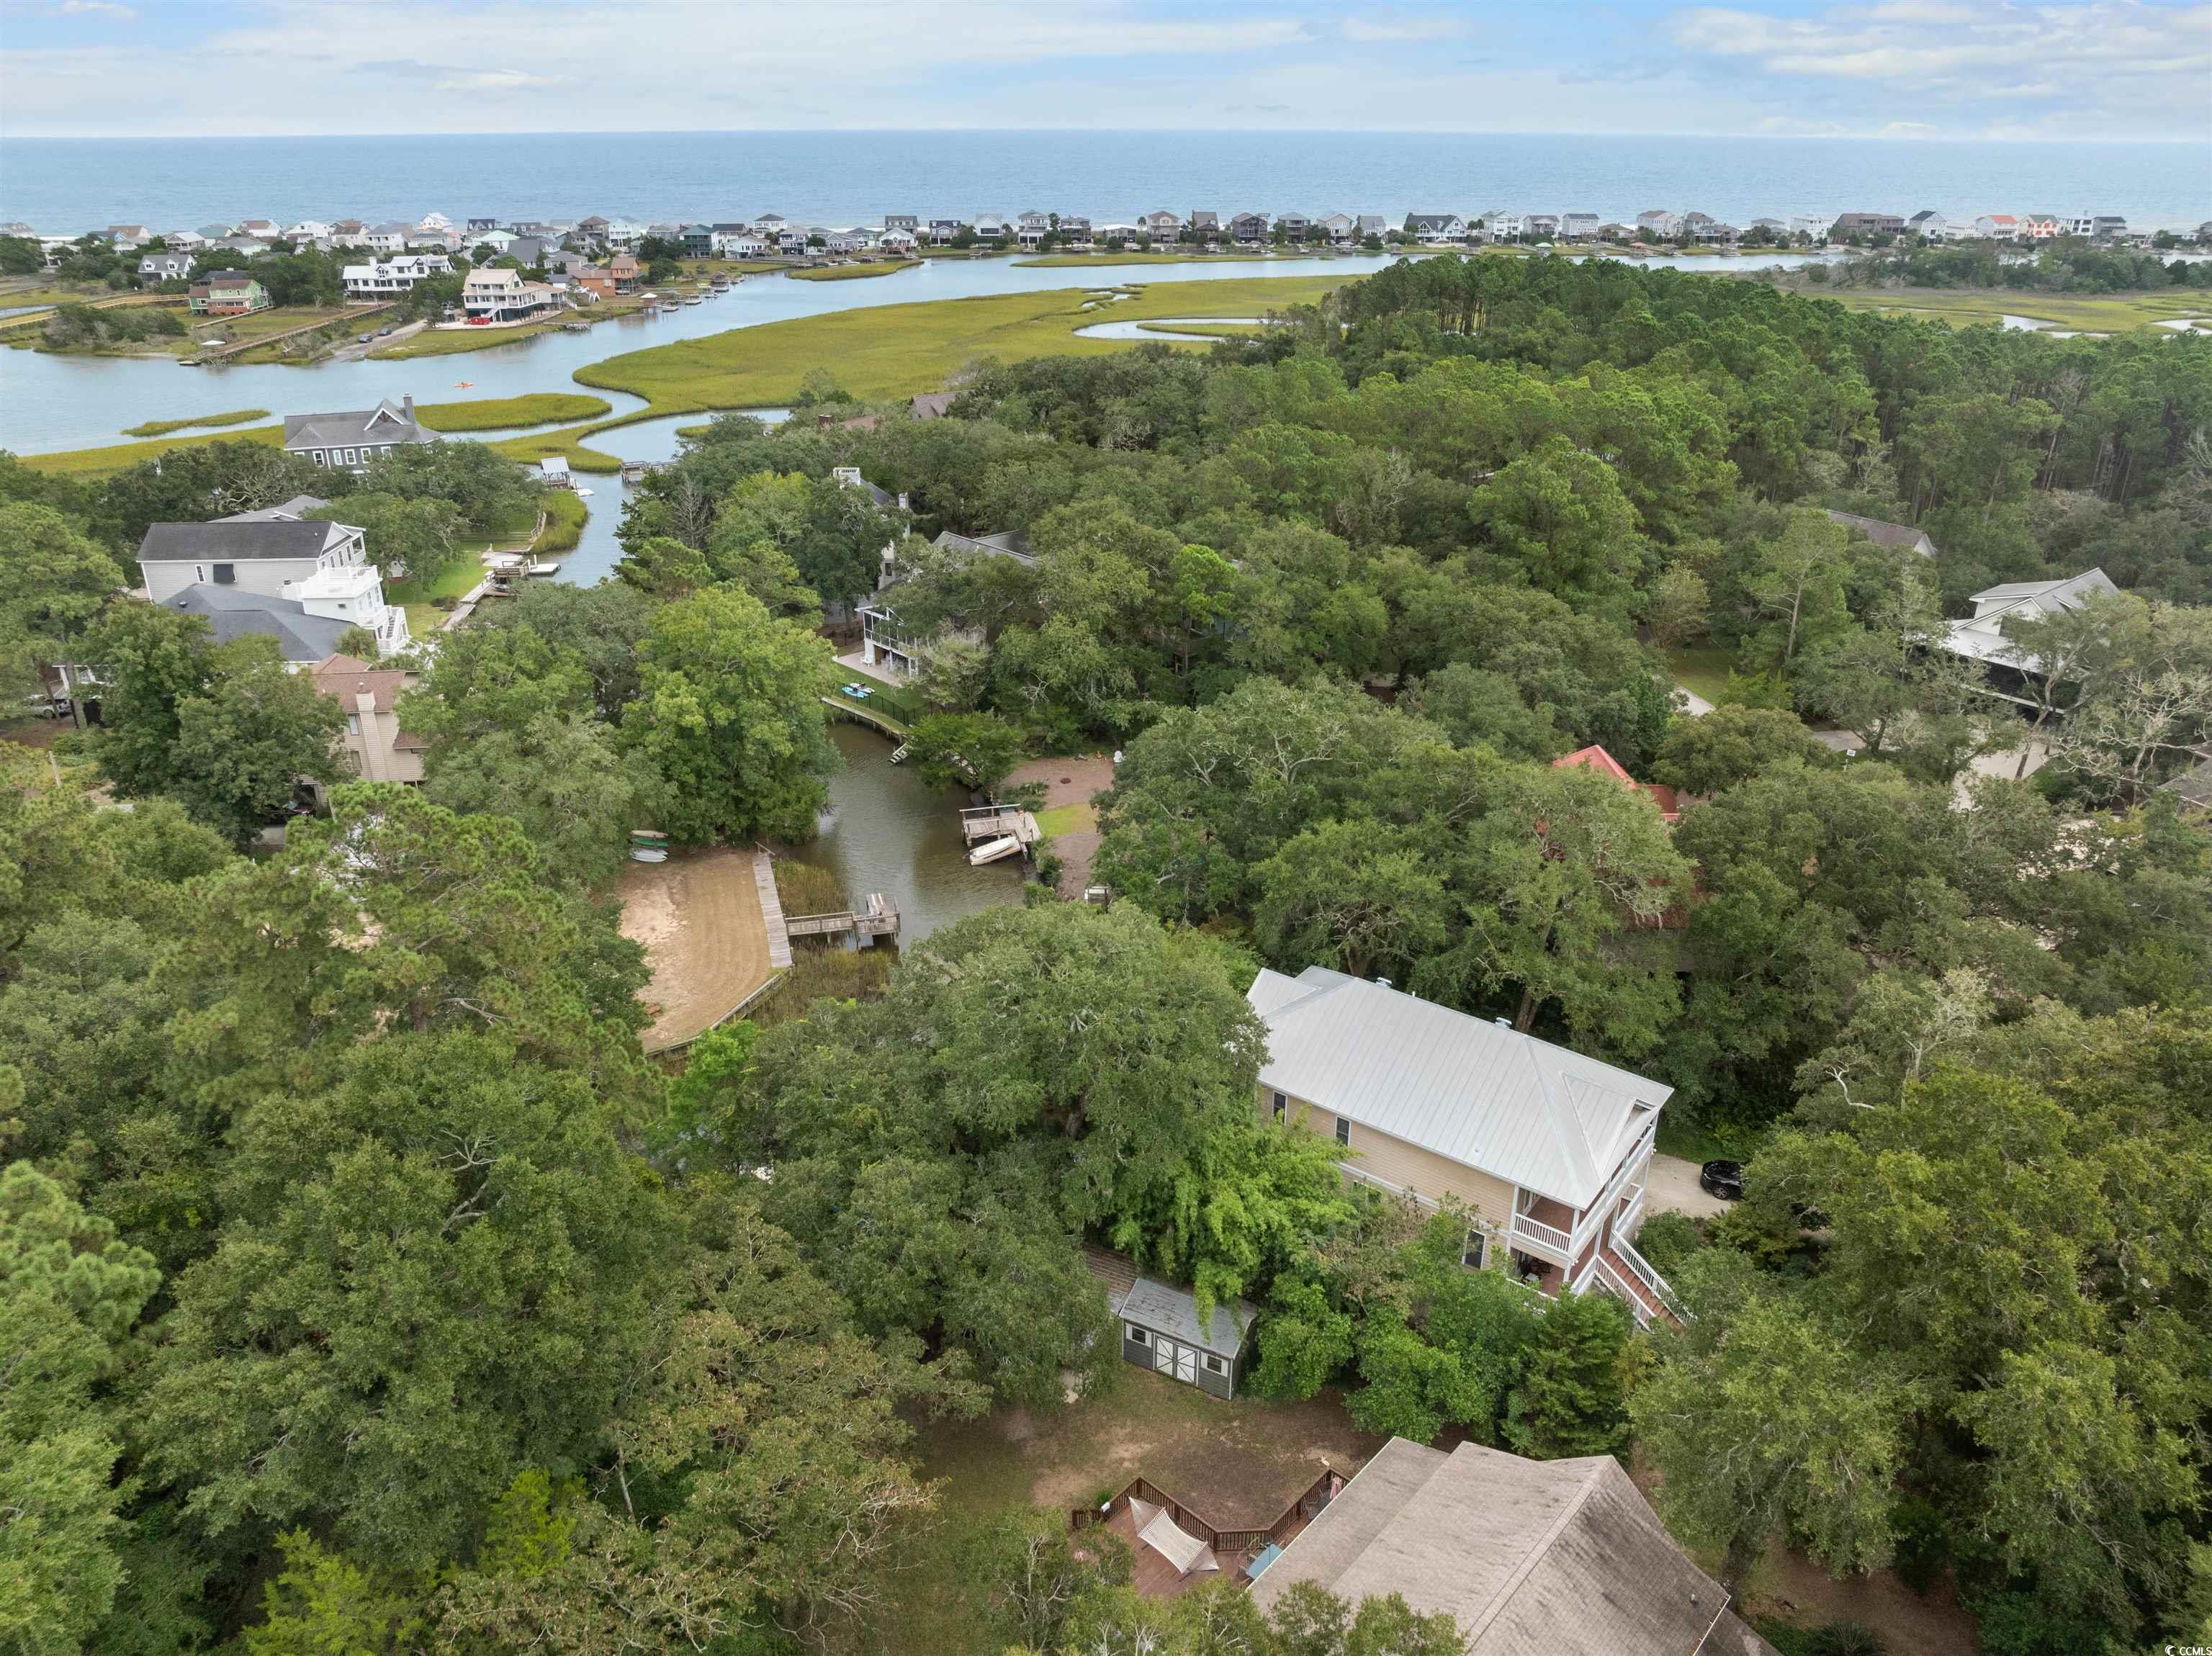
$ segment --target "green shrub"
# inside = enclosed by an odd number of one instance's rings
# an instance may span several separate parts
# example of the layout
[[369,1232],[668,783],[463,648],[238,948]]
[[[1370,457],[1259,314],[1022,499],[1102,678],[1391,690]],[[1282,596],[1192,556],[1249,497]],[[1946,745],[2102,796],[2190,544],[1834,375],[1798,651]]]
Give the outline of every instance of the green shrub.
[[1634,1246],[1663,1276],[1672,1276],[1690,1256],[1707,1243],[1695,1220],[1677,1212],[1662,1212],[1648,1216],[1636,1236]]
[[1886,1656],[1887,1644],[1873,1629],[1859,1623],[1840,1620],[1828,1623],[1814,1631],[1806,1643],[1806,1656]]

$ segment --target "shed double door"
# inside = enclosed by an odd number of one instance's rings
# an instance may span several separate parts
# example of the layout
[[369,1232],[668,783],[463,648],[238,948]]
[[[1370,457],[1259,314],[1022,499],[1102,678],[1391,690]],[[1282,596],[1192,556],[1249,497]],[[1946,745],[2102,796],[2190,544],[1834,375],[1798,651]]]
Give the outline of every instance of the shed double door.
[[1156,1337],[1154,1342],[1155,1367],[1157,1371],[1186,1383],[1196,1383],[1196,1355],[1194,1349],[1164,1338]]

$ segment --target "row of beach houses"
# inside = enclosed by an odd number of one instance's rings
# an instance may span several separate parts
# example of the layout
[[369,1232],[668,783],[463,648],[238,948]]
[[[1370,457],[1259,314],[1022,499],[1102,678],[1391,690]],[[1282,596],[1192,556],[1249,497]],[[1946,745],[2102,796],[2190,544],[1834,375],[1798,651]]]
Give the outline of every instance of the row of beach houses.
[[[1590,211],[1527,211],[1498,208],[1480,213],[1414,212],[1395,220],[1380,213],[1155,211],[1123,221],[1040,210],[938,217],[890,213],[878,225],[841,226],[787,219],[775,212],[741,221],[652,221],[594,215],[574,221],[467,219],[459,223],[435,211],[417,221],[302,220],[285,226],[261,217],[173,231],[119,222],[93,233],[124,252],[159,241],[168,256],[230,252],[246,258],[267,251],[309,247],[366,252],[376,262],[489,250],[529,267],[552,252],[605,255],[640,250],[649,240],[696,258],[739,259],[819,253],[903,255],[924,247],[1091,248],[1179,245],[1252,247],[1275,243],[1330,246],[1560,242],[1669,243],[1702,246],[1884,239],[2035,244],[2070,237],[2113,244],[2144,241],[2119,215],[1994,212],[1954,221],[1931,209],[1905,215],[1865,211],[1756,217],[1741,227],[1702,211],[1656,208],[1616,221]],[[25,223],[0,224],[0,234],[36,238],[56,262],[76,237],[41,234]],[[2198,241],[2212,240],[2212,221],[2197,228]]]

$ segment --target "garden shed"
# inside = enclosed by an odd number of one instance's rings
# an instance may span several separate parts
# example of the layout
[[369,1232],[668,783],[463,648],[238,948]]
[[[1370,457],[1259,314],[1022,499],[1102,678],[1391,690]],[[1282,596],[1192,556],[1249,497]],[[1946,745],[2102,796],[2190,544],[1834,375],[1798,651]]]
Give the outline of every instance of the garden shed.
[[1128,1361],[1226,1400],[1232,1398],[1242,1372],[1256,1308],[1243,1301],[1214,1306],[1207,1317],[1200,1318],[1194,1295],[1188,1290],[1139,1274],[1115,1307],[1121,1325],[1122,1352]]

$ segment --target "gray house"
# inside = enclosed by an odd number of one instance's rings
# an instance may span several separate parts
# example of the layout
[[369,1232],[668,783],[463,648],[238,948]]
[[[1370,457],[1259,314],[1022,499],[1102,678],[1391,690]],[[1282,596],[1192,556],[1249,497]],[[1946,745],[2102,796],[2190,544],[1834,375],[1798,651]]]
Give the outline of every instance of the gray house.
[[1127,1361],[1225,1400],[1231,1399],[1246,1365],[1256,1308],[1241,1299],[1231,1305],[1215,1305],[1207,1319],[1199,1317],[1194,1298],[1188,1290],[1139,1274],[1128,1259],[1100,1247],[1085,1249],[1086,1265],[1106,1286],[1109,1304],[1119,1322],[1122,1355]]
[[378,456],[389,456],[396,446],[434,442],[437,438],[416,422],[411,394],[397,405],[386,399],[372,409],[287,416],[283,446],[288,453],[303,456],[317,464],[359,472]]

